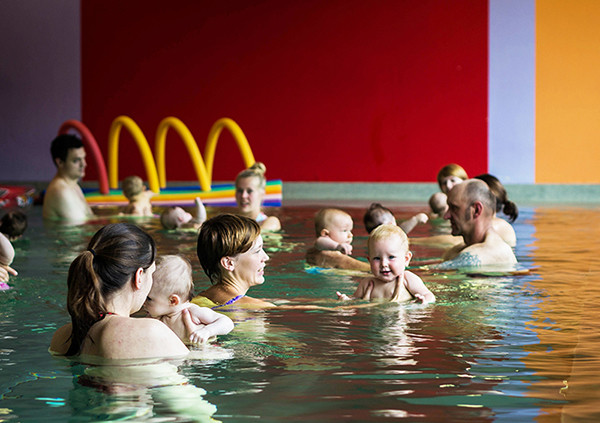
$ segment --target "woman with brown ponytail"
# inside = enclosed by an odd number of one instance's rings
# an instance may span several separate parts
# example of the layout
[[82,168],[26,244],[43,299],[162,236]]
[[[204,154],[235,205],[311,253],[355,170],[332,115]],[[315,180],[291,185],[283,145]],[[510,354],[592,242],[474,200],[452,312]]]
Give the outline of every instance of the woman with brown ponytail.
[[492,224],[495,231],[501,236],[504,241],[512,247],[516,247],[516,234],[511,224],[518,218],[518,209],[515,203],[509,200],[507,192],[502,183],[494,176],[490,174],[482,174],[475,177],[475,179],[480,179],[486,183],[496,198],[496,213],[501,211],[507,216],[508,222],[500,218],[495,215]]
[[[105,226],[92,237],[86,250],[75,259],[69,268],[67,306],[72,322],[55,331],[49,350],[54,354],[70,356],[90,355],[113,359],[126,359],[185,356],[189,351],[173,331],[157,319],[129,317],[142,307],[152,286],[152,277],[155,267],[156,246],[152,237],[135,225],[127,223],[118,223]],[[184,316],[190,324],[192,319]]]

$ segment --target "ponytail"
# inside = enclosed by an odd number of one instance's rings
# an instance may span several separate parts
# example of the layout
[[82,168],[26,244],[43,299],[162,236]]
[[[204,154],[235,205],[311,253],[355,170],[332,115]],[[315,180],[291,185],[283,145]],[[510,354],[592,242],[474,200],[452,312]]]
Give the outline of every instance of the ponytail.
[[518,215],[518,210],[517,206],[514,202],[507,200],[504,203],[503,209],[503,213],[508,216],[508,220],[511,224],[512,223],[517,219]]
[[71,317],[72,327],[71,343],[66,354],[68,356],[79,354],[83,342],[90,328],[105,315],[105,303],[98,278],[94,270],[93,262],[94,260],[94,254],[89,250],[82,253],[74,260],[69,269],[68,276],[68,284],[67,307],[69,313]]

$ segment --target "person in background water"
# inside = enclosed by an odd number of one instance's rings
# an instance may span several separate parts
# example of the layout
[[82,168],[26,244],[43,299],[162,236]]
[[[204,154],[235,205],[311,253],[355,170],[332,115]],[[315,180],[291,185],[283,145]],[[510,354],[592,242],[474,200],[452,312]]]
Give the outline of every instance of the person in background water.
[[[112,359],[132,359],[166,357],[184,357],[190,352],[172,330],[159,320],[150,318],[133,318],[129,316],[141,309],[152,287],[155,268],[156,247],[152,237],[135,225],[128,223],[117,223],[104,226],[91,239],[86,249],[71,264],[68,274],[67,308],[72,321],[56,331],[51,341],[50,350],[52,354],[70,356],[89,355]],[[183,317],[190,330],[195,330],[190,317],[188,313]]]
[[442,257],[443,262],[434,267],[440,269],[451,269],[495,265],[501,265],[514,266],[517,261],[512,249],[493,228],[493,220],[496,208],[496,198],[485,182],[477,179],[470,179],[453,187],[448,194],[448,210],[443,218],[450,220],[453,236],[459,235],[463,236],[463,242],[452,247],[445,251]]
[[437,192],[432,195],[429,200],[429,204],[431,211],[431,218],[442,218],[446,212],[448,208],[447,199],[447,195],[442,192]]
[[370,267],[368,263],[351,257],[353,236],[352,232],[353,226],[352,216],[340,209],[334,208],[323,208],[315,216],[315,231],[317,237],[314,244],[306,253],[306,259],[307,263],[315,266],[326,268],[335,268],[364,271],[368,271]]
[[[365,213],[363,220],[366,230],[369,234],[377,227],[382,224],[390,224],[397,225],[396,219],[391,210],[378,203],[372,203]],[[406,234],[410,233],[418,224],[423,224],[427,222],[429,218],[425,213],[419,213],[402,222],[398,225]]]
[[0,221],[0,290],[4,290],[9,289],[7,282],[9,278],[9,274],[17,275],[17,271],[10,267],[15,257],[15,251],[12,242],[19,238],[23,234],[27,227],[27,216],[23,213],[19,211],[10,211],[4,215]]
[[249,168],[244,170],[237,175],[235,183],[235,197],[238,208],[240,214],[255,220],[259,223],[262,231],[276,231],[281,229],[281,224],[279,220],[276,216],[267,216],[262,210],[262,205],[265,194],[266,182],[265,174],[266,168],[264,164],[260,162],[256,162]]
[[512,247],[515,247],[517,240],[515,231],[511,224],[518,218],[518,209],[515,203],[509,200],[506,190],[500,181],[495,176],[488,174],[483,174],[475,177],[475,179],[480,179],[486,183],[496,198],[496,213],[502,212],[508,217],[508,222],[494,215],[493,226],[494,230]]
[[468,179],[468,176],[466,172],[460,165],[452,163],[445,166],[438,172],[437,179],[438,184],[442,192],[446,194],[456,185],[459,184]]
[[73,135],[59,135],[52,141],[51,148],[52,159],[57,169],[56,173],[47,188],[43,201],[43,218],[49,220],[60,220],[72,223],[81,223],[95,216],[85,199],[83,192],[78,182],[85,175],[86,161],[86,154],[81,140]]
[[129,204],[124,209],[123,214],[134,216],[146,216],[150,217],[153,216],[152,207],[150,200],[154,193],[145,187],[142,179],[138,176],[129,176],[123,180],[122,187],[123,195],[129,200]]

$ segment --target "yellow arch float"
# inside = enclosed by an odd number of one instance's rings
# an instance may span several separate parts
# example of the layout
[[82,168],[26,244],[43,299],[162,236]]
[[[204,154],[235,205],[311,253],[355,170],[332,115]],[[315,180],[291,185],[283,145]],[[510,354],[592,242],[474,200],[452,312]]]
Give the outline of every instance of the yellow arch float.
[[[160,122],[156,132],[155,141],[156,162],[145,136],[137,124],[129,116],[120,115],[113,121],[109,132],[108,149],[109,184],[113,192],[108,195],[102,195],[98,193],[89,193],[85,195],[89,202],[95,204],[125,204],[127,200],[118,189],[118,149],[121,130],[124,126],[133,137],[138,147],[146,170],[149,188],[158,195],[153,198],[153,203],[160,205],[192,205],[195,197],[200,197],[209,203],[218,204],[229,198],[229,202],[233,201],[234,191],[233,185],[212,186],[212,177],[216,148],[219,137],[225,127],[232,134],[247,168],[256,163],[251,148],[245,135],[237,123],[229,118],[221,118],[214,123],[209,132],[205,148],[205,159],[204,161],[197,144],[190,131],[182,121],[175,117],[167,117]],[[190,156],[199,182],[201,191],[192,189],[175,192],[166,188],[166,137],[170,128],[175,130],[184,143]],[[266,205],[281,205],[281,181],[268,181],[266,188]]]
[[156,193],[160,192],[157,169],[155,163],[152,153],[145,136],[137,124],[131,118],[122,115],[116,118],[113,122],[109,131],[108,144],[109,180],[110,189],[118,189],[118,148],[120,132],[123,126],[127,128],[133,137],[140,151],[145,167],[148,179],[149,188]]
[[168,130],[172,128],[177,132],[182,139],[187,149],[192,161],[200,186],[203,191],[211,191],[211,175],[207,171],[204,160],[203,160],[195,140],[186,125],[180,119],[173,117],[167,117],[161,121],[158,127],[155,140],[155,151],[158,167],[158,175],[161,189],[166,188],[166,138]]

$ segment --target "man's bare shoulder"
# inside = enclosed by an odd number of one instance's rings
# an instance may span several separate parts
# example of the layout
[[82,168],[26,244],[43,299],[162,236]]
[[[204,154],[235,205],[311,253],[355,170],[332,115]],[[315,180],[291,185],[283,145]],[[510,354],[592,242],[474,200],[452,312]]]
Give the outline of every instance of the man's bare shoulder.
[[43,217],[46,219],[64,219],[76,221],[85,221],[86,219],[94,216],[90,208],[85,199],[83,192],[77,183],[73,184],[60,177],[55,177],[50,183],[44,196],[43,207]]

